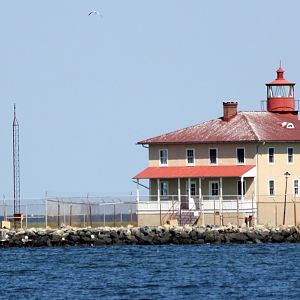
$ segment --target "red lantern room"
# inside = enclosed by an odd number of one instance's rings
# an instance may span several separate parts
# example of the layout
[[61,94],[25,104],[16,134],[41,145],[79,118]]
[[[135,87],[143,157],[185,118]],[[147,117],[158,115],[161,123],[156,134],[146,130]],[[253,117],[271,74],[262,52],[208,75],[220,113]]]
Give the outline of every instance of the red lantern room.
[[295,105],[294,90],[295,83],[291,83],[284,78],[284,70],[280,67],[277,71],[277,78],[271,82],[266,84],[267,88],[267,110],[274,113],[283,114],[292,118],[298,118],[298,113],[295,109]]

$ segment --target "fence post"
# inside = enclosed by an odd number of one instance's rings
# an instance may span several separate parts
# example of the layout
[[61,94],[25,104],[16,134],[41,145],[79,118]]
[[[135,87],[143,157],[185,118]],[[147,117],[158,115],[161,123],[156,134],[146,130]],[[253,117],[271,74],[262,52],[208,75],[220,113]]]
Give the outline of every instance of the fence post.
[[90,202],[89,204],[89,208],[90,222],[90,227],[92,227],[92,210]]
[[251,202],[251,207],[253,222],[253,227],[255,225],[256,221],[254,213],[254,198],[253,200],[254,196],[254,192],[252,193]]
[[6,205],[5,196],[3,193],[3,220],[6,221],[7,221],[7,210]]
[[45,192],[45,228],[49,227],[48,226],[48,216],[47,218],[48,214],[48,203],[47,196],[47,192]]
[[178,204],[180,205],[179,210],[179,224],[182,225],[182,218],[181,211],[182,213],[181,208],[181,202]]
[[70,204],[70,208],[69,221],[69,225],[72,226],[72,204]]
[[[172,195],[172,209],[173,207],[172,215],[172,219],[174,218],[175,220],[176,218],[173,217],[175,217],[175,213],[174,202],[174,195]],[[170,217],[169,218],[170,220]]]
[[60,205],[59,198],[57,204],[58,202],[58,209],[57,207],[58,212],[58,216],[57,220],[58,224],[58,229],[60,226]]
[[103,224],[105,228],[106,222],[106,204],[104,204],[104,209],[103,220]]
[[162,226],[162,218],[161,205],[161,201],[160,203],[160,226]]
[[215,197],[213,197],[214,201],[214,203],[213,207],[214,211],[213,215],[214,225],[216,225],[216,216],[215,203]]
[[[25,227],[27,230],[28,221],[28,217],[27,216],[28,212],[27,209],[27,205],[25,205]],[[22,225],[22,220],[21,223]],[[21,227],[22,229],[22,226]]]
[[202,226],[205,226],[205,217],[204,206],[203,197],[201,194],[201,206],[202,220]]
[[278,219],[277,208],[277,204],[275,201],[275,225],[277,228],[278,224]]
[[66,207],[68,202],[64,202],[63,200],[62,205],[62,209],[61,209],[63,212],[63,223],[66,224]]
[[239,227],[239,197],[237,197],[237,227]]
[[114,228],[116,225],[116,205],[114,202],[113,207],[114,211],[113,209],[114,215]]
[[133,222],[133,218],[132,211],[132,207],[130,204],[130,223],[132,226]]
[[296,197],[294,200],[294,225],[296,226],[297,225],[297,221],[296,208]]

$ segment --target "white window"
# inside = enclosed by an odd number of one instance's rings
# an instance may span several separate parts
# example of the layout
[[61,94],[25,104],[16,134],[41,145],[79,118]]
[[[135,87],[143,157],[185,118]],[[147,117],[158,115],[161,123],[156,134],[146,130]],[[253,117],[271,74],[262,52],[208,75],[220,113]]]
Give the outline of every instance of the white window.
[[294,196],[299,196],[299,180],[294,180]]
[[268,186],[269,192],[269,196],[274,196],[275,194],[275,184],[274,180],[269,180],[269,188]]
[[190,187],[190,195],[192,196],[196,196],[196,183],[195,182],[191,182]]
[[209,164],[217,164],[217,149],[209,149]]
[[237,164],[245,164],[245,149],[243,148],[237,148],[236,150],[237,160]]
[[[237,181],[237,193],[240,197],[242,195],[241,180]],[[243,196],[245,196],[246,192],[246,182],[247,181],[243,180]]]
[[275,148],[271,147],[273,148],[268,148],[268,160],[269,164],[274,164],[275,162]]
[[187,165],[194,165],[195,163],[195,150],[193,149],[186,149],[186,159]]
[[168,150],[166,149],[160,149],[159,152],[160,165],[168,165]]
[[169,186],[167,181],[161,181],[160,184],[160,196],[168,196],[169,194]]
[[209,190],[210,196],[219,196],[219,182],[215,181],[210,181],[209,184]]
[[288,147],[287,150],[287,159],[289,164],[293,164],[294,160],[294,149],[292,147]]

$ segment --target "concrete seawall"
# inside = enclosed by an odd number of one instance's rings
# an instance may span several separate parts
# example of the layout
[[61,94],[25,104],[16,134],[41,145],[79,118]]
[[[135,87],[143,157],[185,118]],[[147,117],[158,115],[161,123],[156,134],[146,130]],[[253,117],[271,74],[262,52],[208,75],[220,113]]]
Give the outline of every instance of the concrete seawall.
[[275,228],[271,227],[259,226],[248,228],[247,227],[239,228],[232,226],[212,228],[208,227],[173,227],[169,226],[149,227],[135,227],[129,226],[127,227],[113,228],[109,227],[89,228],[75,228],[69,227],[58,229],[24,229],[12,230],[2,229],[0,233],[0,247],[30,247],[53,246],[81,246],[120,245],[148,245],[171,244],[199,244],[210,243],[214,244],[233,243],[251,244],[254,243],[281,243],[285,242],[292,243],[300,243],[300,226],[288,226]]

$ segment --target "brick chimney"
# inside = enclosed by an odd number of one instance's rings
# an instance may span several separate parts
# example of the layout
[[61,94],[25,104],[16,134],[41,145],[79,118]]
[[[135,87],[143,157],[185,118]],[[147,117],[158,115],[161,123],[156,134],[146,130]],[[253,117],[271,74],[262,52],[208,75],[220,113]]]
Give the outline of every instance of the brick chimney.
[[237,107],[238,103],[236,102],[223,102],[223,119],[224,121],[228,121],[237,114]]

